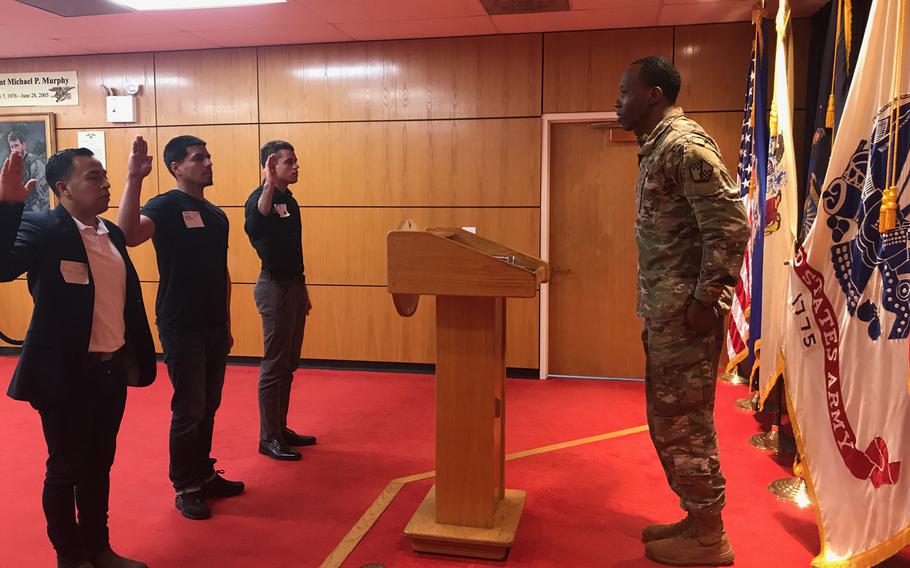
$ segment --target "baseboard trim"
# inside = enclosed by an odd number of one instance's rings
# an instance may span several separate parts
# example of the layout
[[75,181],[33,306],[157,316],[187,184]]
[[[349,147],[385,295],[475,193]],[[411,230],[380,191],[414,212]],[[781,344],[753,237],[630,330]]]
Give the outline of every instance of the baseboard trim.
[[[435,374],[435,364],[396,362],[357,361],[324,359],[301,359],[300,368],[334,370],[423,374]],[[516,378],[537,379],[539,375],[539,369],[528,368],[510,367],[505,374],[509,378]],[[228,356],[228,365],[259,366],[261,357],[237,356]],[[21,352],[21,347],[0,346],[0,356],[18,356]],[[163,355],[157,354],[158,360],[162,360]]]

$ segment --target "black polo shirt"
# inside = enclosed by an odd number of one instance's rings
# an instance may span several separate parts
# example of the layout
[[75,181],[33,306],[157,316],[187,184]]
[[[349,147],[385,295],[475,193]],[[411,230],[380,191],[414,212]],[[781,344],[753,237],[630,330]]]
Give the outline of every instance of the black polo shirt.
[[153,238],[160,278],[156,307],[156,322],[160,329],[198,331],[226,325],[228,317],[227,306],[227,258],[229,223],[227,216],[217,207],[206,200],[199,200],[179,190],[175,189],[151,199],[142,209],[142,214],[154,221],[156,228]]
[[301,222],[299,206],[289,188],[283,191],[276,188],[273,193],[272,206],[269,214],[263,217],[258,208],[258,202],[263,190],[261,185],[249,196],[245,206],[245,230],[261,261],[262,270],[268,272],[270,276],[280,278],[294,278],[304,274],[304,266],[301,239]]

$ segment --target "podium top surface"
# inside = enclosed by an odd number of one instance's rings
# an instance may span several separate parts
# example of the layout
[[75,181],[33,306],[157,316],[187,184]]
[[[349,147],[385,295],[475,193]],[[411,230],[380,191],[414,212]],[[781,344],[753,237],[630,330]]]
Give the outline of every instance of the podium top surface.
[[424,231],[393,231],[388,234],[388,286],[391,293],[467,296],[534,297],[540,283],[549,281],[549,265],[545,262],[459,228],[429,228]]

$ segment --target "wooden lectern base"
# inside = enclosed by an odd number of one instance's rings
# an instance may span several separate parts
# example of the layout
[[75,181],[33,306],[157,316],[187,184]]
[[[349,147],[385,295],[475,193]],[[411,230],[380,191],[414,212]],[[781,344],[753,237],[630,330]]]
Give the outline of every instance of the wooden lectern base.
[[526,491],[505,489],[505,497],[498,505],[491,528],[471,527],[436,523],[435,519],[436,499],[435,486],[431,489],[405,529],[405,536],[411,540],[412,547],[415,551],[495,560],[504,559],[513,543],[526,497]]

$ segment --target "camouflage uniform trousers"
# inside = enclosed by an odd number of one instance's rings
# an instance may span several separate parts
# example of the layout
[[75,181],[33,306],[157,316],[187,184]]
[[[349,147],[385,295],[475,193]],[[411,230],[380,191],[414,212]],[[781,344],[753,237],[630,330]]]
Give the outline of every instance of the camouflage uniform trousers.
[[679,496],[681,507],[688,512],[719,512],[725,502],[725,480],[720,467],[714,416],[715,391],[720,350],[723,344],[723,316],[713,331],[700,335],[689,329],[681,315],[673,318],[646,318],[642,339],[646,355],[646,407],[650,434],[671,489]]

